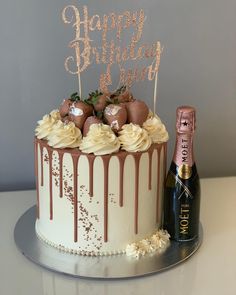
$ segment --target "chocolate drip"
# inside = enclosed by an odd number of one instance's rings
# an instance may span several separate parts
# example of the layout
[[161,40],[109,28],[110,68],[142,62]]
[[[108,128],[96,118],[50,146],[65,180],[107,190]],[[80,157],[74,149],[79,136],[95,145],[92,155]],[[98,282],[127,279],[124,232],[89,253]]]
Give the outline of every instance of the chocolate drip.
[[78,240],[78,166],[79,154],[72,154],[73,166],[73,192],[74,196],[73,196],[74,214],[74,242],[77,242]]
[[158,222],[159,210],[159,206],[160,190],[160,166],[161,156],[161,152],[163,145],[159,145],[161,146],[157,146],[158,163],[157,170],[157,188],[156,205],[156,222]]
[[167,160],[167,143],[164,143],[164,180],[165,182],[166,174]]
[[37,215],[36,215],[39,220],[39,217],[39,192],[38,177],[38,143],[36,139],[34,143],[35,151],[35,173],[36,183],[37,199]]
[[[78,162],[80,155],[84,155],[87,157],[89,165],[89,192],[90,196],[93,196],[94,182],[94,164],[95,156],[81,153],[78,149],[70,149],[62,150],[54,149],[48,146],[46,141],[37,139],[35,141],[35,170],[37,194],[37,216],[39,219],[39,211],[40,207],[39,200],[39,170],[41,170],[41,185],[42,187],[44,182],[43,169],[43,147],[47,149],[49,160],[49,173],[50,205],[50,220],[53,220],[53,187],[52,183],[53,179],[52,162],[53,150],[58,151],[59,159],[60,197],[63,197],[63,157],[65,152],[69,153],[72,157],[73,163],[73,179],[74,195],[73,199],[74,213],[74,242],[78,242]],[[138,222],[139,200],[139,190],[140,160],[143,153],[142,152],[132,153],[121,151],[115,155],[118,157],[120,167],[119,174],[119,203],[120,207],[124,207],[124,167],[126,158],[129,154],[133,156],[135,164],[135,184],[134,207],[134,230],[136,235],[138,232]],[[160,181],[161,159],[162,149],[164,149],[163,154],[164,175],[162,179],[165,179],[166,169],[167,145],[166,143],[162,144],[153,144],[148,151],[149,162],[148,173],[148,189],[152,190],[152,162],[154,150],[157,150],[158,161],[157,170],[157,184],[156,207],[156,220],[158,220],[158,216],[160,199]],[[103,161],[104,171],[104,242],[108,242],[108,207],[109,185],[109,166],[110,160],[113,155],[105,155],[101,156]],[[38,154],[40,151],[41,169],[39,168]]]
[[102,156],[102,157],[104,169],[104,242],[107,242],[108,240],[108,193],[109,175],[109,166],[111,155],[106,155]]
[[93,195],[93,181],[94,177],[93,179],[94,164],[95,156],[93,155],[88,155],[89,167],[89,194],[91,198]]
[[59,195],[62,199],[63,195],[63,158],[64,154],[63,151],[58,150],[59,160],[59,183],[60,187],[59,188]]
[[42,146],[40,145],[39,144],[40,148],[40,156],[41,170],[41,186],[43,186],[44,180],[43,165],[43,144]]
[[53,153],[52,149],[48,147],[47,149],[49,160],[49,182],[50,198],[50,220],[54,219],[53,218],[53,196],[52,179],[52,153]]
[[152,188],[152,158],[154,149],[153,146],[148,150],[149,164],[149,174],[148,189],[151,190]]
[[140,160],[142,153],[138,152],[134,154],[133,155],[135,162],[135,207],[135,211],[134,218],[135,224],[134,228],[135,230],[135,234],[139,233],[138,232],[138,215],[139,195],[139,168]]
[[119,179],[120,177],[119,184],[119,203],[120,207],[123,207],[124,191],[124,166],[125,160],[127,156],[127,153],[123,152],[122,152],[117,155],[119,162],[120,169],[119,174],[120,174]]

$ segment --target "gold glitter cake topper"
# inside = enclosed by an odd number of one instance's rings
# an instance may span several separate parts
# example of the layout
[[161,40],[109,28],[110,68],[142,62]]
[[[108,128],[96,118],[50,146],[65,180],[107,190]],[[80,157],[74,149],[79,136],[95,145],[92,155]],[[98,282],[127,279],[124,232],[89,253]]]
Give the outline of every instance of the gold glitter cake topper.
[[[68,72],[78,76],[79,86],[79,91],[81,96],[81,73],[89,68],[92,64],[105,65],[105,71],[100,74],[99,87],[102,92],[109,92],[108,86],[112,86],[112,66],[116,65],[119,69],[119,85],[125,85],[130,88],[136,82],[147,80],[151,81],[155,79],[154,96],[154,111],[155,105],[158,73],[160,62],[160,56],[162,52],[162,48],[159,41],[149,44],[140,44],[146,17],[143,9],[133,12],[127,10],[122,13],[111,12],[102,16],[97,15],[89,15],[88,7],[84,5],[81,10],[73,5],[68,5],[63,9],[62,16],[64,23],[72,25],[75,30],[75,38],[69,44],[70,47],[75,49],[75,56],[70,56],[65,59],[65,67]],[[130,42],[124,46],[121,46],[122,36],[128,29],[132,34]],[[91,36],[93,32],[101,35],[101,46],[95,46]],[[146,59],[149,60],[149,65],[143,66],[137,66],[137,63]],[[127,63],[133,62],[135,67],[129,68],[124,67]]]

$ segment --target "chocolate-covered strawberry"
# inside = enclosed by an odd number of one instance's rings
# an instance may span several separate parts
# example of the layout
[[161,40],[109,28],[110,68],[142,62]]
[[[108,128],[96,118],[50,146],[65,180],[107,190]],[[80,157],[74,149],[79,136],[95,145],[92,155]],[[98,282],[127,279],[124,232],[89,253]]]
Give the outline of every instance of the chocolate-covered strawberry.
[[86,120],[83,127],[83,136],[87,136],[87,134],[91,125],[93,124],[97,124],[102,123],[102,119],[101,121],[98,117],[94,116],[89,116]]
[[62,103],[59,108],[59,112],[61,117],[62,118],[66,117],[69,113],[69,110],[73,102],[69,99],[64,99]]
[[69,115],[70,107],[72,106],[73,102],[79,101],[80,99],[80,98],[77,92],[73,93],[70,97],[71,98],[64,99],[62,103],[59,108],[59,112],[62,119],[65,117],[67,117]]
[[98,99],[96,104],[94,104],[94,108],[96,112],[100,112],[104,110],[108,103],[110,98],[109,99],[109,94],[107,93],[103,93],[105,94],[100,95]]
[[143,124],[147,119],[149,113],[149,109],[145,102],[138,100],[137,100],[130,102],[126,103],[127,115],[128,119],[128,123],[131,123],[136,124],[140,126],[144,125]]
[[68,115],[61,118],[61,120],[62,122],[67,123],[71,120],[70,119]]
[[122,86],[114,92],[111,96],[111,98],[115,101],[119,102],[117,103],[122,103],[129,102],[134,100],[132,93],[130,92],[126,86]]
[[119,103],[128,102],[133,101],[134,99],[132,93],[127,90],[121,94],[117,97]]
[[77,101],[72,104],[69,111],[69,119],[75,123],[76,127],[77,127],[80,129],[82,129],[85,121],[87,118],[93,114],[93,107],[85,102],[83,101]]
[[127,113],[126,109],[125,104],[110,104],[105,108],[104,113],[104,118],[106,122],[110,125],[113,131],[117,132],[121,130],[122,126],[126,123],[127,119]]
[[98,112],[102,112],[110,101],[110,94],[108,93],[103,93],[96,90],[96,91],[89,94],[89,99],[85,101],[93,106],[95,111]]

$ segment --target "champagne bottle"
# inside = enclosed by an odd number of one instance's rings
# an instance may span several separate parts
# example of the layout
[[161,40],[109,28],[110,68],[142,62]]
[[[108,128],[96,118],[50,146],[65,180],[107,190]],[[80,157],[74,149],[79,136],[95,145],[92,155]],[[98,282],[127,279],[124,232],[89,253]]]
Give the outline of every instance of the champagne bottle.
[[169,233],[172,239],[179,241],[189,241],[197,238],[199,230],[200,193],[200,189],[199,178],[193,154],[193,136],[195,129],[195,108],[188,106],[182,106],[177,108],[176,129],[176,144],[173,159],[168,172],[165,184],[164,207],[164,227]]

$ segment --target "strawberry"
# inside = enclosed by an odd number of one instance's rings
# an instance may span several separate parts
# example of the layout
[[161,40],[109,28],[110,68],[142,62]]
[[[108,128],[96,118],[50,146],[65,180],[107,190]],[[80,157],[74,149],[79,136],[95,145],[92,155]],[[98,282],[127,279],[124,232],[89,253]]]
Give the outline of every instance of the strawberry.
[[67,116],[69,112],[69,110],[72,104],[72,101],[69,99],[64,99],[62,103],[59,108],[59,112],[62,119],[63,118]]
[[138,100],[137,100],[130,102],[126,103],[126,106],[128,118],[128,123],[131,123],[136,124],[140,126],[142,126],[144,122],[145,122],[147,118],[149,113],[149,109],[145,102]]
[[121,94],[117,97],[119,103],[125,102],[129,102],[134,100],[133,95],[127,90]]
[[70,121],[69,116],[64,116],[66,117],[62,117],[61,120],[62,122],[67,123]]
[[83,127],[83,136],[87,136],[87,134],[91,125],[93,124],[97,124],[102,123],[102,120],[101,120],[95,116],[89,116],[86,120]]
[[86,100],[87,103],[93,105],[95,111],[98,112],[102,112],[105,108],[108,103],[109,103],[110,99],[110,94],[108,93],[103,93],[96,90],[96,91],[89,94],[89,99]]
[[127,119],[127,113],[126,109],[125,104],[110,104],[105,108],[104,113],[104,118],[106,121],[111,127],[113,131],[117,132],[121,130],[122,126],[126,123]]
[[94,108],[96,112],[100,112],[104,110],[107,104],[108,104],[109,96],[108,94],[101,94],[103,95],[99,96],[97,103],[94,106]]
[[71,106],[69,112],[69,119],[75,123],[76,127],[77,127],[80,129],[82,129],[85,121],[87,118],[93,114],[93,109],[91,105],[89,105],[85,102],[80,100],[81,101],[74,102]]
[[76,93],[74,93],[69,97],[71,98],[64,99],[60,107],[59,106],[59,111],[61,118],[63,118],[69,115],[69,111],[72,104],[72,103],[80,100],[80,96],[79,98],[77,91]]
[[124,86],[126,85],[122,86],[114,92],[111,96],[111,98],[115,101],[119,102],[117,103],[121,103],[128,102],[134,100],[132,93],[128,90],[126,86]]

